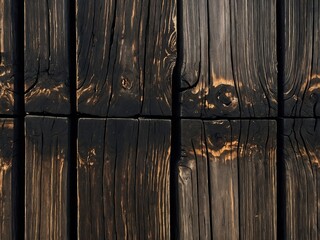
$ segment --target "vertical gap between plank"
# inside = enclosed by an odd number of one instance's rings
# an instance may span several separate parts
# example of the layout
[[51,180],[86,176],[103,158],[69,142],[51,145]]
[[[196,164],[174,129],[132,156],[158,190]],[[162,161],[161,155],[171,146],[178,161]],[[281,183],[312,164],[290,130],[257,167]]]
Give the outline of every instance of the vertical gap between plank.
[[283,97],[285,77],[284,69],[285,65],[285,35],[284,0],[277,0],[276,6],[277,36],[277,50],[278,72],[278,107],[277,130],[277,189],[277,239],[285,239],[285,230],[286,226],[285,217],[286,214],[285,209],[286,209],[285,202],[286,202],[285,197],[286,197],[285,190],[285,167],[283,147],[283,132],[284,104],[284,97]]
[[181,14],[182,10],[182,0],[176,0],[177,8],[177,43],[176,41],[177,53],[176,64],[173,72],[172,81],[172,133],[172,142],[171,140],[172,151],[170,169],[170,230],[171,240],[179,239],[179,217],[178,194],[178,163],[180,158],[181,148],[181,120],[180,113],[181,109],[180,102],[180,91],[181,87],[180,82],[180,72],[182,65],[181,59],[182,49],[182,34],[181,36],[182,22]]
[[25,163],[24,124],[25,111],[24,104],[24,1],[13,0],[12,3],[13,28],[14,50],[14,103],[14,152],[12,168],[12,191],[13,195],[12,212],[13,213],[12,222],[13,239],[24,239],[24,224],[25,216],[24,212],[25,180],[25,169],[24,171]]
[[68,188],[69,200],[69,239],[77,239],[77,167],[77,127],[78,121],[76,109],[76,6],[76,0],[71,0],[69,3],[69,70],[70,92],[70,96],[71,112],[69,125],[70,143],[70,147],[69,184]]

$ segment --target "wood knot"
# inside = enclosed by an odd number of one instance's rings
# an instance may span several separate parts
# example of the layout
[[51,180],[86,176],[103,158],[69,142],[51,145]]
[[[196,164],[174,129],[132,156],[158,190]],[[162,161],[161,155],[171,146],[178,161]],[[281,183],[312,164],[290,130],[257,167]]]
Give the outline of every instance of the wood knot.
[[234,94],[231,88],[231,86],[223,85],[221,85],[216,94],[216,97],[220,103],[221,102],[225,107],[227,107],[231,104],[234,99]]
[[87,156],[86,162],[84,163],[83,163],[86,167],[90,167],[94,165],[96,161],[96,150],[93,148],[89,150]]
[[132,87],[132,81],[131,81],[127,78],[122,78],[121,80],[121,84],[122,88],[126,90],[130,90]]
[[310,98],[311,102],[316,103],[318,101],[319,97],[319,93],[316,93],[314,92],[310,94]]
[[215,133],[213,136],[213,137],[212,141],[214,150],[218,150],[222,148],[223,148],[224,144],[225,146],[226,140],[225,138],[221,133],[217,132],[219,133]]
[[320,78],[317,77],[319,76],[315,76],[315,77],[311,79],[311,83],[309,89],[308,89],[310,102],[314,104],[318,102],[320,94]]
[[214,99],[213,97],[214,104],[216,107],[222,110],[233,110],[237,108],[238,102],[236,92],[234,86],[230,85],[221,84],[213,89],[214,93],[213,92]]
[[185,149],[181,149],[181,153],[180,153],[182,158],[187,157],[187,153]]

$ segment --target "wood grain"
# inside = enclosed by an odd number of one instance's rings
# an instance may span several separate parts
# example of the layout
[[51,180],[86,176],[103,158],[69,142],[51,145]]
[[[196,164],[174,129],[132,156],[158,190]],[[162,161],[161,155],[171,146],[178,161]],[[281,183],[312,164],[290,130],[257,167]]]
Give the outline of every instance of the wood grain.
[[176,57],[176,1],[154,0],[143,1],[139,0],[128,1],[120,0],[103,1],[99,0],[93,2],[82,0],[76,0],[77,34],[77,103],[79,112],[99,116],[123,116],[146,115],[171,116],[171,96],[172,74]]
[[320,141],[320,127],[318,119],[286,119],[284,122],[284,149],[285,171],[286,180],[285,184],[286,208],[286,225],[285,227],[286,239],[319,239],[320,235],[319,227],[320,213],[319,209],[320,195],[320,184],[319,186],[320,174],[319,167],[320,151],[319,147]]
[[285,116],[292,117],[309,117],[320,116],[320,30],[320,3],[316,0],[305,1],[293,0],[285,0],[284,3],[284,44],[284,94],[284,110]]
[[277,190],[276,167],[277,131],[277,126],[276,121],[270,120],[271,121],[264,120],[258,121],[251,120],[247,121],[233,122],[232,129],[237,136],[239,142],[237,155],[238,159],[239,177],[239,188],[240,210],[239,214],[240,218],[240,239],[260,239],[268,240],[277,238]]
[[25,89],[25,108],[26,112],[41,113],[43,112],[57,114],[67,114],[70,112],[69,87],[69,48],[68,44],[69,34],[69,5],[67,0],[51,0],[45,1],[37,0],[29,1],[25,0],[24,3],[25,20],[24,25],[24,67]]
[[276,239],[276,157],[276,121],[222,120],[211,121],[193,120],[182,120],[181,157],[178,166],[179,237],[181,239]]
[[204,0],[194,1],[182,0],[180,21],[182,26],[181,60],[182,64],[180,71],[181,85],[181,115],[187,117],[204,117],[208,118],[221,117],[269,117],[277,115],[277,66],[276,43],[276,0],[249,1],[245,0],[235,1],[223,0],[219,1],[213,0]]
[[25,215],[25,239],[68,239],[68,229],[69,225],[68,216],[68,176],[67,178],[68,169],[69,149],[68,120],[65,118],[28,116],[25,120]]
[[122,119],[80,119],[79,123],[78,156],[78,239],[170,239],[170,194],[169,190],[170,142],[170,120]]
[[14,124],[12,119],[0,119],[0,239],[13,239],[13,214],[14,210],[13,205],[12,171],[13,156],[14,142],[14,135],[13,137],[14,129]]
[[15,97],[14,90],[14,50],[15,46],[13,27],[13,0],[0,0],[0,114],[13,114],[14,110],[14,101]]

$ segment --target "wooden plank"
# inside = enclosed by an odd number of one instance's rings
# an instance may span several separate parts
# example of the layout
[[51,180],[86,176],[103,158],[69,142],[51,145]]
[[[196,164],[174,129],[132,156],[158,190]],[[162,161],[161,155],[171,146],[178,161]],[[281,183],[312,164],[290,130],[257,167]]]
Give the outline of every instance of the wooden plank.
[[182,120],[181,159],[178,165],[179,239],[276,239],[276,165],[275,161],[276,149],[276,121],[222,120],[211,121],[191,120]]
[[0,0],[0,114],[12,114],[14,110],[14,100],[15,96],[14,91],[14,71],[13,67],[14,57],[14,41],[12,12],[13,12],[12,0]]
[[69,224],[68,217],[68,179],[67,175],[68,171],[69,148],[68,122],[67,118],[46,117],[27,116],[25,120],[25,200],[25,239],[68,239],[68,228]]
[[239,174],[239,193],[240,239],[263,239],[268,240],[277,238],[277,193],[276,170],[277,127],[276,121],[269,121],[265,120],[255,121],[251,120],[249,121],[243,121],[233,122],[232,130],[237,134],[238,142],[238,153],[237,151]]
[[123,116],[146,115],[171,116],[171,88],[172,74],[176,57],[176,1],[156,0],[143,1],[139,0],[127,1],[123,0],[97,1],[76,0],[77,34],[77,104],[79,112],[99,116]]
[[14,123],[13,119],[0,119],[0,239],[13,239],[13,202],[12,179],[12,165],[13,159],[14,139],[13,135],[14,129]]
[[170,120],[126,119],[79,119],[78,158],[78,228],[78,239],[170,239],[170,193],[169,189],[170,143]]
[[[179,213],[179,239],[222,239],[226,238],[231,239],[237,239],[238,233],[238,186],[237,163],[236,159],[230,159],[232,155],[231,148],[219,155],[222,162],[220,162],[221,167],[219,169],[219,160],[214,157],[211,159],[209,153],[213,153],[218,148],[209,149],[208,144],[208,136],[206,132],[210,126],[210,122],[206,122],[206,126],[201,120],[182,120],[181,155],[181,159],[178,165],[178,191]],[[210,132],[221,123],[224,127],[223,132],[215,134],[226,138],[224,142],[231,143],[230,125],[228,121],[211,122],[211,127]],[[223,186],[216,188],[220,179]],[[211,176],[211,170],[215,172],[215,175]],[[220,176],[220,170],[224,171]],[[224,234],[231,234],[225,237]],[[216,142],[211,143],[216,145]],[[214,218],[211,217],[214,213]],[[223,224],[222,219],[225,219]],[[229,159],[229,161],[224,160]]]
[[181,13],[182,35],[182,52],[181,57],[182,65],[180,71],[182,93],[181,94],[181,115],[187,117],[269,117],[277,115],[277,67],[276,44],[276,0],[249,1],[245,0],[236,1],[222,0],[205,0],[193,1],[183,0]]
[[285,227],[286,239],[319,239],[320,235],[319,227],[320,219],[319,203],[320,201],[320,174],[319,167],[320,151],[319,147],[320,141],[320,129],[319,120],[313,119],[284,119],[284,149],[285,171],[286,180],[285,184],[286,208],[286,225]]
[[25,44],[24,49],[24,60],[25,96],[25,110],[28,112],[33,112],[37,113],[44,112],[56,114],[67,114],[70,112],[69,64],[69,48],[68,44],[69,32],[69,5],[67,0],[53,0],[43,1],[39,0],[29,1],[25,0],[24,3],[25,20],[24,29]]
[[320,4],[318,0],[303,1],[295,0],[285,0],[284,3],[284,59],[284,110],[285,116],[292,117],[309,117],[320,116],[320,42]]

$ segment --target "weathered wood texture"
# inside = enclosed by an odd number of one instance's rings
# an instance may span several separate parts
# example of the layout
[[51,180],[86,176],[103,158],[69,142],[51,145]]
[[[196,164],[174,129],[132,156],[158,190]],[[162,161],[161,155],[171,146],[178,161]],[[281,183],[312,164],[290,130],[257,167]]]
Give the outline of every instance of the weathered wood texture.
[[14,139],[13,135],[14,131],[14,124],[12,119],[0,119],[0,239],[13,239],[13,202],[12,179],[12,167],[13,159]]
[[14,61],[14,40],[13,27],[12,6],[12,0],[0,0],[0,114],[12,114],[14,110],[14,100],[15,96],[14,91],[14,67],[13,69]]
[[67,176],[68,168],[69,141],[68,128],[68,121],[66,118],[44,117],[26,117],[25,122],[26,131],[25,132],[25,239],[68,239],[68,228],[69,224],[68,217],[68,180]]
[[181,159],[178,165],[179,237],[179,239],[276,239],[276,234],[276,121],[222,120],[211,121],[191,120],[182,120]]
[[101,116],[123,116],[146,115],[171,116],[171,88],[172,74],[176,57],[176,1],[156,0],[143,1],[139,0],[134,1],[114,0],[106,1],[98,0],[93,2],[84,0],[76,0],[77,36],[77,96],[78,112]]
[[68,22],[69,14],[68,0],[47,0],[49,1],[35,0],[32,1],[24,0],[25,8],[24,39],[24,67],[25,89],[25,110],[28,112],[45,112],[59,114],[68,114],[70,111],[69,90],[69,56],[68,52],[69,48],[68,41],[69,26]]
[[320,116],[320,4],[318,0],[303,1],[295,0],[285,0],[284,23],[284,30],[285,34],[284,45],[285,52],[284,67],[284,72],[285,76],[284,83],[284,110],[285,116],[298,117],[309,117]]
[[169,190],[170,142],[170,120],[150,120],[92,119],[79,119],[78,160],[78,239],[170,239],[170,194]]
[[286,239],[303,239],[307,240],[320,238],[320,212],[319,208],[320,196],[320,173],[319,169],[320,165],[320,129],[319,120],[313,119],[286,119],[284,122],[284,149],[285,171],[286,180],[285,184],[286,200]]
[[277,66],[276,43],[276,0],[249,1],[245,0],[236,1],[222,0],[207,0],[193,1],[183,0],[181,8],[182,40],[181,60],[182,64],[180,71],[181,83],[181,100],[182,104],[181,111],[182,116],[191,117],[264,117],[277,116]]

